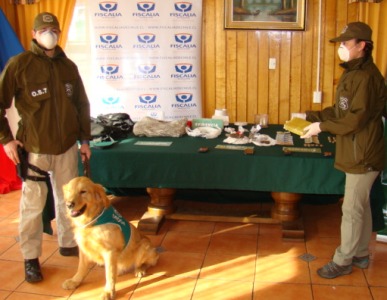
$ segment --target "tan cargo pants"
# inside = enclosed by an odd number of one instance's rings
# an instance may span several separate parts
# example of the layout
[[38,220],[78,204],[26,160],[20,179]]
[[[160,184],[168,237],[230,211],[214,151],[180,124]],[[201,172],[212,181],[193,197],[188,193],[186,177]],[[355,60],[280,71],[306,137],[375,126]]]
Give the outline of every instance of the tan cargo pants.
[[[77,154],[78,150],[77,144],[61,155],[50,155],[29,153],[29,163],[50,174],[51,181],[55,203],[56,229],[57,227],[58,242],[60,247],[73,247],[77,245],[72,232],[70,220],[66,217],[66,207],[63,198],[62,186],[78,175],[78,158]],[[21,251],[24,259],[31,259],[38,258],[42,252],[43,225],[42,218],[42,212],[45,205],[48,190],[45,181],[39,181],[25,180],[22,186],[22,193],[20,205],[20,213],[19,234]],[[29,168],[28,175],[41,176],[30,169]]]
[[351,265],[353,256],[360,257],[369,255],[369,244],[372,234],[372,219],[370,203],[370,192],[374,182],[380,172],[374,171],[363,174],[352,174],[346,173],[345,191],[342,209],[341,234],[341,244],[336,250],[333,260],[336,264],[344,266]]

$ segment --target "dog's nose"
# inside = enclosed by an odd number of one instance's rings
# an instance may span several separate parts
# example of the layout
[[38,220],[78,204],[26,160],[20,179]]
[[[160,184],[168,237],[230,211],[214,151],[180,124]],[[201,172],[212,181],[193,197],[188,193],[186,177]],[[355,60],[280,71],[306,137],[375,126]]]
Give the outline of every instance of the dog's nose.
[[68,209],[72,209],[75,205],[74,202],[67,202],[66,206],[67,206]]

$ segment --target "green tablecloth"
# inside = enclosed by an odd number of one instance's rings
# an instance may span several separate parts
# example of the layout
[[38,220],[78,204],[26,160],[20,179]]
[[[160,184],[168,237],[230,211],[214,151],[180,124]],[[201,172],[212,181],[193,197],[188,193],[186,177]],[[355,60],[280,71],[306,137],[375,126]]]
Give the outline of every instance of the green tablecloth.
[[[186,189],[239,190],[270,192],[286,192],[308,194],[342,195],[344,192],[345,174],[333,168],[334,157],[325,157],[321,154],[307,153],[294,153],[289,156],[285,156],[280,145],[265,147],[260,147],[249,144],[244,146],[254,146],[255,151],[254,155],[246,155],[240,150],[228,150],[216,149],[216,145],[228,145],[222,142],[227,137],[223,134],[215,139],[207,139],[185,136],[178,138],[152,138],[131,136],[110,148],[104,149],[92,148],[92,157],[90,161],[91,179],[109,189],[141,188],[150,187]],[[371,205],[373,217],[373,230],[380,230],[384,228],[384,222],[382,208],[384,204],[384,197],[381,182],[377,178],[371,194]],[[328,133],[321,133],[318,138],[323,145],[322,152],[334,152],[335,145],[328,142]],[[276,138],[276,131],[283,131],[283,125],[270,125],[269,128],[262,129],[261,133]],[[171,146],[152,146],[136,145],[136,142],[171,142]],[[304,140],[293,134],[294,146],[300,147],[304,146]],[[208,147],[209,151],[205,153],[198,153],[199,147]]]
[[[109,149],[102,149],[92,148],[92,157],[90,162],[91,176],[93,180],[110,188],[133,188],[150,187],[188,189],[220,189],[289,192],[315,194],[342,194],[345,175],[333,168],[334,157],[326,158],[322,154],[306,153],[294,153],[289,156],[285,156],[281,146],[259,147],[251,143],[243,146],[254,146],[255,150],[254,155],[246,155],[240,150],[230,150],[216,149],[216,145],[228,145],[222,142],[225,138],[224,134],[216,139],[207,139],[185,136],[178,138],[153,138],[132,136]],[[274,139],[277,131],[283,131],[282,125],[272,125],[261,130],[261,134],[268,134]],[[327,134],[320,134],[319,139],[323,146],[322,151],[334,151],[334,144],[328,143]],[[154,146],[136,145],[136,142],[171,142],[170,146]],[[304,146],[304,140],[293,134],[294,146]],[[209,151],[205,153],[198,153],[199,147],[208,147]]]

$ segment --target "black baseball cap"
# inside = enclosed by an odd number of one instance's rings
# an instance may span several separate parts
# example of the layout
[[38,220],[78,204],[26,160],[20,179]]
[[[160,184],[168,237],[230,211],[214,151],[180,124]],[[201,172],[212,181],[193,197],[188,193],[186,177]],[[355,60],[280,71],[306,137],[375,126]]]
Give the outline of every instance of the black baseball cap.
[[330,40],[330,42],[342,42],[347,41],[353,39],[357,39],[365,41],[372,41],[372,29],[366,24],[362,22],[353,22],[346,25],[339,36]]

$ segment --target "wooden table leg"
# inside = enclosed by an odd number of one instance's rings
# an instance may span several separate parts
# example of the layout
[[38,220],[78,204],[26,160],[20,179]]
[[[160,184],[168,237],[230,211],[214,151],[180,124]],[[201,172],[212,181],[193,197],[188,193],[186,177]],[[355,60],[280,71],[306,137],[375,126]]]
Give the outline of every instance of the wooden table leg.
[[173,204],[174,198],[175,200],[176,189],[170,188],[146,188],[147,191],[150,197],[150,201],[147,212],[143,215],[138,225],[138,229],[145,234],[156,235],[158,232],[165,218],[165,215],[173,213],[175,209]]
[[299,240],[304,241],[304,228],[299,207],[299,203],[303,194],[280,192],[272,192],[271,195],[275,202],[273,207],[271,213],[272,218],[282,221],[283,233],[283,239]]

